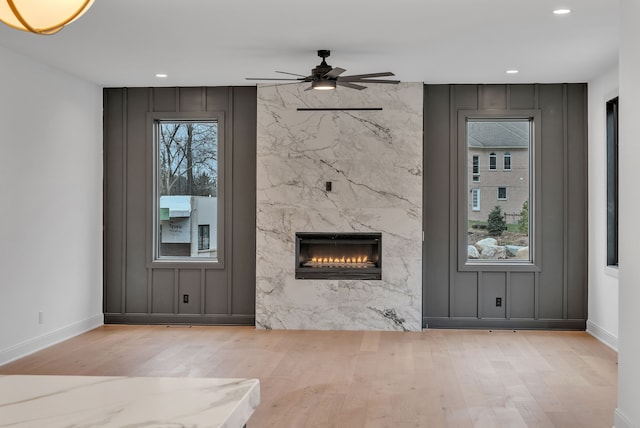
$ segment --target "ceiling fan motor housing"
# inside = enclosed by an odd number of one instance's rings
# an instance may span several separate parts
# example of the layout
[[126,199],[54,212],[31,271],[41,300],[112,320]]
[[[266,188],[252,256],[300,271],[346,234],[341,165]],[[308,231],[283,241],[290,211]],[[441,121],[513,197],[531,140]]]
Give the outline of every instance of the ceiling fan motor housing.
[[322,58],[321,64],[317,66],[312,70],[312,74],[315,80],[319,80],[323,79],[325,75],[334,68],[326,63],[326,58],[330,56],[330,50],[318,50],[318,56]]

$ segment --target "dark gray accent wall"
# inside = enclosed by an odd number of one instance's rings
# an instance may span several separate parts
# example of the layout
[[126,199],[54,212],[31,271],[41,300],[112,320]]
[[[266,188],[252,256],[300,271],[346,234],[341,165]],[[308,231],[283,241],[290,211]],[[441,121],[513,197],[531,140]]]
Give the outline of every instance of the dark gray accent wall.
[[[424,101],[424,224],[425,238],[423,260],[423,323],[427,327],[502,328],[539,328],[586,329],[587,311],[587,84],[531,84],[527,85],[426,85]],[[460,170],[460,113],[469,112],[481,115],[502,114],[528,114],[536,112],[540,132],[535,164],[537,204],[535,208],[536,262],[530,269],[506,265],[489,268],[461,268],[459,258],[462,239],[458,219],[460,182],[465,172]],[[495,307],[495,297],[502,297],[503,307]]]
[[[104,90],[104,308],[106,323],[163,323],[253,325],[255,321],[255,292],[256,98],[256,87],[189,87],[185,88],[108,88]],[[160,265],[152,262],[151,239],[153,224],[151,213],[153,175],[152,146],[149,113],[221,112],[224,119],[223,151],[224,229],[223,264],[180,262]],[[189,303],[183,303],[182,294],[189,294]]]

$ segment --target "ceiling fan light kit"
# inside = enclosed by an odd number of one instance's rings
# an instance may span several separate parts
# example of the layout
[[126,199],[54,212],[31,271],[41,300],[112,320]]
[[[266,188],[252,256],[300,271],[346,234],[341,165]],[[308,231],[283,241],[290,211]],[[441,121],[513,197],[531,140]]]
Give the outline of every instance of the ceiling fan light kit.
[[36,34],[47,35],[55,34],[68,24],[74,21],[84,14],[91,6],[95,0],[0,0],[0,21],[11,27],[19,30],[31,32]]
[[305,90],[330,90],[334,89],[338,86],[343,86],[351,89],[362,90],[367,88],[361,84],[372,83],[395,84],[401,83],[397,80],[373,79],[375,77],[385,77],[394,76],[394,73],[390,72],[371,73],[347,76],[342,76],[346,69],[331,66],[326,62],[326,58],[330,56],[330,50],[318,50],[318,56],[322,58],[322,62],[311,70],[311,74],[307,76],[281,71],[275,72],[299,77],[293,78],[245,78],[249,80],[278,81],[287,81],[293,83],[306,82],[312,84]]
[[336,82],[328,80],[319,80],[317,81],[313,81],[312,84],[312,89],[321,90],[332,90],[336,88]]

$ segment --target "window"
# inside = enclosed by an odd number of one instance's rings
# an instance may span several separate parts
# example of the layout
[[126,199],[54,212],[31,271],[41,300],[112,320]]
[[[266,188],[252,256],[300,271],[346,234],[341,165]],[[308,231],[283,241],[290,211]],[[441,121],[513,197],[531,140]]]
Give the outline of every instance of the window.
[[503,156],[503,169],[509,171],[511,170],[511,155],[509,152],[505,152]]
[[210,246],[210,225],[198,225],[198,250],[201,251],[205,250],[209,250]]
[[505,187],[498,187],[497,190],[497,199],[500,200],[507,200],[507,188]]
[[606,102],[607,154],[607,266],[618,266],[618,186],[619,182],[618,169],[618,97]]
[[[533,118],[497,118],[485,117],[476,119],[466,118],[466,141],[467,159],[471,159],[471,167],[467,172],[466,181],[468,192],[466,219],[460,219],[460,231],[466,242],[461,241],[461,248],[466,248],[466,258],[462,258],[466,264],[515,262],[531,264],[533,252],[529,252],[530,238],[530,213],[534,212],[530,202],[535,200],[531,192],[533,179],[532,172]],[[498,153],[503,156],[503,168],[511,172],[507,174],[498,173],[483,180],[489,198],[482,207],[479,199],[481,188],[476,184],[475,159],[479,152],[489,154],[489,170],[496,170]],[[485,249],[490,241],[485,238],[496,239],[495,248]],[[512,168],[515,160],[517,168]]]
[[472,196],[471,197],[471,209],[474,211],[479,211],[480,209],[480,189],[478,188],[473,188],[471,192]]
[[175,259],[217,260],[218,190],[218,122],[214,120],[193,121],[189,120],[156,120],[154,124],[155,164],[156,217],[155,259]]
[[475,154],[472,158],[472,166],[473,182],[478,182],[480,181],[479,168],[479,156]]

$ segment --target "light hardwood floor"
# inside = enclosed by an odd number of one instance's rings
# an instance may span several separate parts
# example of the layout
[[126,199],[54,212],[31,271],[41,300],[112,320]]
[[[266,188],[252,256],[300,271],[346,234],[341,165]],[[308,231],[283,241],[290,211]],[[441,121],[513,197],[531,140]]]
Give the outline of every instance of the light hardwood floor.
[[261,404],[250,421],[248,428],[349,427],[394,427],[504,427],[611,428],[616,404],[617,354],[584,332],[453,330],[427,330],[420,332],[263,331],[248,327],[110,326],[102,327],[1,367],[0,374],[38,374],[207,377],[252,377],[261,380]]

